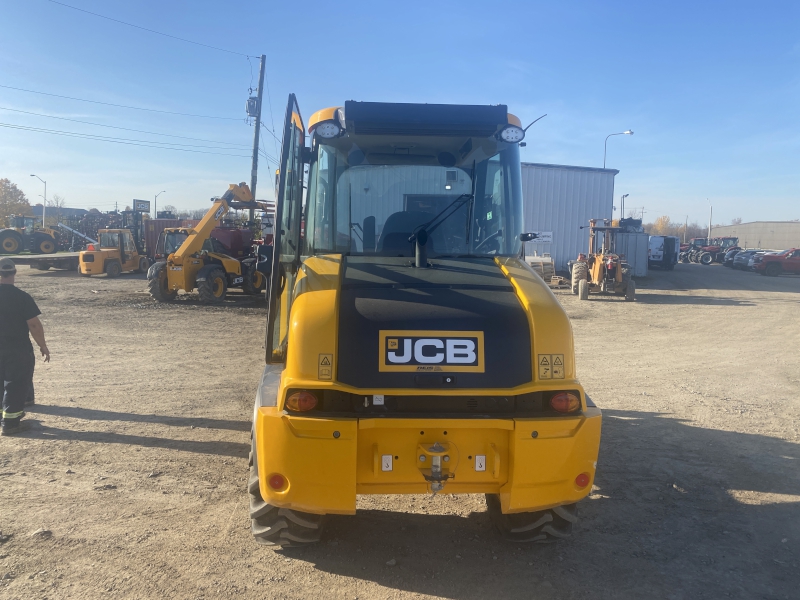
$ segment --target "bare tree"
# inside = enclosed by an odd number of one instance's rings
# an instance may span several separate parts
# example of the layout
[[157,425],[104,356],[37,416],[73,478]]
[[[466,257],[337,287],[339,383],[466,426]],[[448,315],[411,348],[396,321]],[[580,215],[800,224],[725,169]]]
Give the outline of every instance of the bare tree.
[[64,197],[58,194],[53,194],[50,200],[47,201],[47,217],[51,218],[57,223],[63,220],[63,211],[62,209],[66,207],[66,201]]
[[731,221],[731,225],[738,225],[742,223],[742,218],[740,217],[736,217],[738,218],[733,218]]
[[24,193],[13,183],[8,179],[0,179],[0,222],[4,226],[8,226],[8,217],[11,215],[29,215],[31,210],[31,206]]

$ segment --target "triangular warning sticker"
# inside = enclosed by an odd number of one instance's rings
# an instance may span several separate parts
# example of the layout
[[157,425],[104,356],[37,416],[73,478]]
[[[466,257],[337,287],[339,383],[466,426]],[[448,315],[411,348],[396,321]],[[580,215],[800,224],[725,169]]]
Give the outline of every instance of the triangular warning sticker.
[[557,356],[557,357],[554,358],[553,364],[556,365],[561,365],[563,364],[561,358]]
[[323,366],[330,366],[330,364],[331,364],[329,359],[326,355],[325,357],[323,357],[320,363]]
[[540,360],[540,365],[545,366],[549,366],[549,360],[547,355],[544,355]]

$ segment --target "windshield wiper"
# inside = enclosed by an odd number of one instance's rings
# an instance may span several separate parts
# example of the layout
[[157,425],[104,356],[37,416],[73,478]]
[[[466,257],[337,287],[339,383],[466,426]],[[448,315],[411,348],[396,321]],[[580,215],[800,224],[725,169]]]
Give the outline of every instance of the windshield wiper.
[[[473,199],[475,195],[471,194],[463,194],[459,196],[439,213],[426,223],[417,226],[412,233],[408,240],[411,244],[421,237],[423,231],[429,235],[439,227],[442,223],[456,212],[465,204]],[[451,212],[442,217],[443,214],[452,208]]]
[[[429,221],[418,226],[414,229],[408,241],[415,244],[415,266],[419,268],[428,268],[427,253],[427,243],[429,235],[435,231],[442,223],[455,213],[463,206],[474,198],[474,194],[463,194],[459,196],[439,213]],[[468,208],[468,215],[472,212]]]

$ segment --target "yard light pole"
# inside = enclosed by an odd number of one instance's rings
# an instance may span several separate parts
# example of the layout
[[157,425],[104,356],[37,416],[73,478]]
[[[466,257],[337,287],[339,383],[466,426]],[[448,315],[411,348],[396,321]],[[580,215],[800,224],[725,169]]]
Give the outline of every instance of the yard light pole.
[[607,142],[609,137],[617,135],[632,135],[635,133],[631,130],[625,130],[627,131],[616,133],[610,134],[606,137],[605,141],[604,150],[604,161],[603,168],[607,168],[606,167]]
[[624,213],[624,206],[625,200],[629,195],[630,194],[626,194],[621,196],[621,215],[620,219],[625,218]]
[[41,181],[44,185],[44,200],[42,214],[42,228],[46,227],[45,219],[46,207],[46,185],[47,185],[46,181],[34,174],[30,174],[31,177],[35,177]]
[[157,211],[157,199],[159,195],[166,192],[167,191],[162,191],[155,195],[154,200],[154,214],[156,219],[158,218]]

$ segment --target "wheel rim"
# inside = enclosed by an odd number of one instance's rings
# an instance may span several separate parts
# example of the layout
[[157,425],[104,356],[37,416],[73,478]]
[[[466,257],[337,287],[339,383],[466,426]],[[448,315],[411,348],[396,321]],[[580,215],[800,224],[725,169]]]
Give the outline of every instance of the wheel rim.
[[224,283],[221,277],[216,277],[213,281],[212,288],[212,292],[215,297],[219,299],[222,295],[224,290]]
[[54,251],[55,247],[53,242],[49,241],[44,241],[40,246],[40,250],[45,253],[51,253]]
[[16,239],[12,237],[7,237],[9,238],[4,239],[2,243],[3,250],[7,252],[15,252],[18,247],[18,243]]

